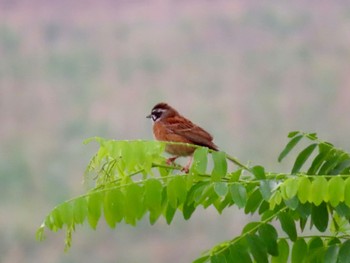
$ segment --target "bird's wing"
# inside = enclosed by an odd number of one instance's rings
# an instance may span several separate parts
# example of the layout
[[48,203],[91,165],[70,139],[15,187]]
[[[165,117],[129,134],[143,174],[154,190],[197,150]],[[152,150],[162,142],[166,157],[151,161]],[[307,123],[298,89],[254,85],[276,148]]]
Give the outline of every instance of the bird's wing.
[[170,118],[167,120],[167,129],[171,132],[184,137],[185,138],[190,141],[197,145],[204,146],[214,150],[217,150],[217,146],[212,142],[213,138],[210,134],[200,127],[194,124],[190,121],[186,119],[184,122],[183,117],[174,116],[176,117]]

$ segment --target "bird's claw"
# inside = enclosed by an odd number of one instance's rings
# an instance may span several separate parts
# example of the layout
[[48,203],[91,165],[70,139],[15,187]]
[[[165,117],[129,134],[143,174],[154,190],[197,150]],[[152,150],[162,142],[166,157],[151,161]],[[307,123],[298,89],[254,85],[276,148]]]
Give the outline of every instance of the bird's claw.
[[176,157],[172,157],[167,159],[166,162],[167,165],[172,165],[174,162],[178,157],[177,155]]
[[189,168],[190,167],[186,166],[182,168],[181,171],[187,173],[185,174],[189,173]]

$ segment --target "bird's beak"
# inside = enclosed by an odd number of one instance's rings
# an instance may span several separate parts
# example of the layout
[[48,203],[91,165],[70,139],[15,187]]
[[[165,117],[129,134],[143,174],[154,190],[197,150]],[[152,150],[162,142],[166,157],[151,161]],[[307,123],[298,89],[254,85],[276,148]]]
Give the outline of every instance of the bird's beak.
[[147,118],[151,118],[152,117],[151,114],[147,116],[145,117]]

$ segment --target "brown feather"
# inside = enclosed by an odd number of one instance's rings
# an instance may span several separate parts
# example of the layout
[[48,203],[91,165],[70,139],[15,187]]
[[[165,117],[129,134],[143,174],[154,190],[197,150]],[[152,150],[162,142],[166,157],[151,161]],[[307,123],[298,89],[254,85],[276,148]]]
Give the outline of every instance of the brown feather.
[[191,143],[202,146],[205,146],[213,150],[218,150],[216,145],[212,142],[213,138],[210,134],[200,127],[194,124],[190,121],[186,119],[186,122],[182,121],[184,117],[180,116],[176,116],[172,118],[167,118],[165,121],[169,124],[166,126],[168,130],[178,135],[182,136],[187,139],[185,140],[191,141]]
[[[155,114],[157,113],[157,109],[163,109],[167,111],[162,112],[158,119],[154,122],[153,128],[153,132],[156,139],[161,141],[180,142],[204,146],[216,151],[218,150],[217,146],[213,142],[213,138],[210,134],[200,127],[194,124],[189,120],[182,116],[174,109],[165,103],[160,103],[153,107],[152,114],[155,109]],[[166,147],[166,151],[173,155],[182,156],[190,155],[194,152],[195,148],[193,147],[182,145],[174,145],[168,144]]]

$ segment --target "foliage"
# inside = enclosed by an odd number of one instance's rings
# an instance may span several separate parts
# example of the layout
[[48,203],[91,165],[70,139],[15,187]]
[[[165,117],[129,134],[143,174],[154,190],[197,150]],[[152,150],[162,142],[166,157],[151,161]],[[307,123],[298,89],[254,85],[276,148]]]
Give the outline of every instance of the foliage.
[[[349,221],[350,217],[350,154],[335,147],[330,143],[319,140],[316,135],[299,132],[291,132],[288,136],[290,140],[278,158],[281,162],[303,140],[307,145],[297,154],[290,174],[265,172],[264,166],[256,166],[247,168],[235,159],[222,152],[212,152],[206,148],[198,147],[194,154],[193,163],[188,174],[182,174],[181,167],[177,165],[171,166],[165,165],[165,159],[162,155],[165,146],[165,142],[147,141],[118,141],[96,138],[90,139],[99,143],[100,148],[87,167],[86,178],[94,176],[95,186],[85,194],[63,203],[54,208],[45,219],[37,233],[38,239],[43,239],[45,228],[55,231],[65,228],[67,232],[66,239],[66,248],[71,246],[72,233],[77,225],[87,221],[94,230],[102,215],[111,229],[121,222],[134,225],[147,214],[152,225],[162,216],[170,225],[176,212],[181,212],[187,221],[199,206],[207,207],[214,206],[219,213],[233,205],[243,209],[246,214],[255,214],[259,216],[259,220],[246,224],[240,235],[216,245],[193,262],[230,262],[239,256],[241,262],[347,262],[350,255]],[[231,160],[238,164],[238,170],[228,171],[227,160]],[[308,222],[315,235],[302,235]],[[283,231],[277,231],[279,225]]]

